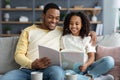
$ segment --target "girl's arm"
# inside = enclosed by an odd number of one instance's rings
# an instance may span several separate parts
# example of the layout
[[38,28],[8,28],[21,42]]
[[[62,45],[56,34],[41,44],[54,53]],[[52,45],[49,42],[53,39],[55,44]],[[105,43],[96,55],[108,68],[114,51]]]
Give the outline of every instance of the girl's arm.
[[89,54],[88,52],[88,60],[85,64],[85,65],[89,66],[94,62],[95,58],[95,53],[94,52],[90,52]]
[[84,72],[84,70],[85,72],[87,68],[94,62],[95,58],[95,53],[94,52],[90,52],[89,54],[88,52],[88,60],[84,65],[80,66],[80,71]]
[[91,36],[91,38],[90,42],[91,42],[93,46],[95,46],[97,41],[97,37],[96,32],[92,31],[90,31],[89,36]]

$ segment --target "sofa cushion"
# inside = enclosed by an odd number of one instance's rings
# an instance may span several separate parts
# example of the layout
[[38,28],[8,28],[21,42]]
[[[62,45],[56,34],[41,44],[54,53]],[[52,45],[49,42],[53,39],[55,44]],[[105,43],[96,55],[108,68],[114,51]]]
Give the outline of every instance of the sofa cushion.
[[96,60],[101,58],[105,56],[109,56],[108,55],[113,57],[115,61],[115,67],[109,72],[108,73],[113,75],[114,76],[116,80],[119,80],[120,78],[120,46],[118,47],[106,47],[98,45],[97,47],[96,56]]
[[0,37],[0,74],[3,73],[8,72],[8,71],[19,67],[18,64],[17,65],[14,59],[14,54],[16,46],[18,39],[18,37]]
[[120,46],[120,33],[113,33],[111,34],[110,34],[102,36],[98,36],[97,39],[97,45],[100,45],[108,47],[115,47]]

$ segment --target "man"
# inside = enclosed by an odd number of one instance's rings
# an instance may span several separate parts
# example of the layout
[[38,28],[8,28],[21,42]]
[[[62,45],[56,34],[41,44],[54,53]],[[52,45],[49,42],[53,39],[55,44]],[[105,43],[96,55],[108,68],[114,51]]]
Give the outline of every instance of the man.
[[[60,11],[59,7],[55,4],[54,3],[50,3],[46,5],[43,11],[43,23],[40,25],[33,25],[24,29],[20,36],[17,46],[15,54],[15,59],[17,63],[21,65],[21,68],[16,70],[11,71],[7,73],[3,76],[2,80],[29,80],[31,79],[30,75],[31,77],[30,73],[34,71],[38,71],[43,72],[43,79],[46,80],[64,80],[64,72],[62,68],[58,66],[49,66],[51,62],[49,61],[51,60],[46,57],[40,58],[39,59],[38,45],[40,45],[48,47],[59,51],[60,49],[60,38],[62,34],[62,28],[56,25],[59,21],[60,15]],[[95,39],[94,37],[93,39]]]

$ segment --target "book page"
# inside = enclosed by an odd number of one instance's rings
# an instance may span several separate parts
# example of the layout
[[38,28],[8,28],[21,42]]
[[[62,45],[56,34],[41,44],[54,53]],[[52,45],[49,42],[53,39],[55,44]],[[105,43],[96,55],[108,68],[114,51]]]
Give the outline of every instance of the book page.
[[77,71],[79,66],[84,64],[84,52],[82,52],[74,50],[62,50],[61,53],[61,63],[63,68],[66,69],[71,69],[76,71],[76,69]]
[[51,61],[51,65],[56,65],[60,66],[60,58],[59,54],[60,56],[59,51],[46,47],[42,46],[39,46],[39,56],[40,58],[44,57],[48,57]]

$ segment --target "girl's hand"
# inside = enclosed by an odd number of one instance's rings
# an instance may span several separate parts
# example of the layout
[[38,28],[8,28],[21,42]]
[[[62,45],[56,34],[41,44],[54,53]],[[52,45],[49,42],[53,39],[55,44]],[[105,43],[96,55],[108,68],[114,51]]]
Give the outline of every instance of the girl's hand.
[[83,65],[79,67],[80,71],[85,72],[88,67],[85,63],[84,65]]

